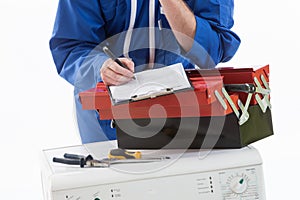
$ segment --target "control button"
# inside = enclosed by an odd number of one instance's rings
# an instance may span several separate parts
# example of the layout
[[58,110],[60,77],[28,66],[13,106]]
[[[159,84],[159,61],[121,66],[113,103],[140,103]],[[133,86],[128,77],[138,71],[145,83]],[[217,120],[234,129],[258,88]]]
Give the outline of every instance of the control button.
[[239,194],[244,193],[247,189],[248,185],[247,182],[244,177],[238,176],[237,176],[233,178],[230,183],[230,188],[234,193]]

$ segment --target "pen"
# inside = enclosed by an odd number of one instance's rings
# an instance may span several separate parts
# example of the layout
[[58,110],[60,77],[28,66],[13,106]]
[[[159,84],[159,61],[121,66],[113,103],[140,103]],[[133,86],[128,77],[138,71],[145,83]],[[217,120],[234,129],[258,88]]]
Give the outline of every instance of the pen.
[[[103,49],[104,53],[108,56],[118,64],[122,67],[127,69],[130,70],[127,66],[118,59],[110,50],[107,46],[104,46]],[[133,75],[133,79],[137,79],[134,77]]]

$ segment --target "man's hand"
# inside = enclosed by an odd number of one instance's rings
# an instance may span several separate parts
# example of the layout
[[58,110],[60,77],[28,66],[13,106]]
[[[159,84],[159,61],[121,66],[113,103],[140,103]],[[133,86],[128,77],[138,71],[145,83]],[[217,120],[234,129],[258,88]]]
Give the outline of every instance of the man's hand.
[[177,40],[182,47],[185,51],[189,51],[192,47],[196,29],[196,21],[195,17],[193,13],[188,6],[183,0],[159,0],[162,6],[167,19],[172,29]]
[[130,70],[124,68],[111,59],[107,59],[103,64],[101,68],[100,73],[102,80],[106,85],[118,85],[123,84],[131,80],[134,76],[133,71],[134,73],[134,64],[130,59],[126,58],[119,58],[119,60],[127,66]]

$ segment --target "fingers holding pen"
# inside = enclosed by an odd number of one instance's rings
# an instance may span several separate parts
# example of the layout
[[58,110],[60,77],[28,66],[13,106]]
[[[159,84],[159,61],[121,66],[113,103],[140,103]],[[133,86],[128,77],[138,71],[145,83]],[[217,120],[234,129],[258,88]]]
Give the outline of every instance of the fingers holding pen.
[[133,73],[134,73],[134,63],[131,59],[125,58],[119,58],[120,61],[125,64],[128,69]]
[[100,71],[100,74],[103,81],[106,85],[118,85],[123,84],[131,80],[134,76],[133,71],[134,73],[134,64],[130,59],[124,58],[120,58],[119,60],[124,64],[126,65],[128,69],[125,68],[121,66],[113,60],[111,59],[107,59],[103,64]]

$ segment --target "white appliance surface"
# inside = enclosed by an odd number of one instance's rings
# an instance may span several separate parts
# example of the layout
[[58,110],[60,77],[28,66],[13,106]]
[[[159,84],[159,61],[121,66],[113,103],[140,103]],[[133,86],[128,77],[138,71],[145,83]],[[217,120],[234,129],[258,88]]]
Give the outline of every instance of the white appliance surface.
[[180,200],[184,199],[195,200],[265,200],[265,192],[262,165],[262,161],[259,152],[254,148],[250,146],[240,149],[218,150],[142,150],[142,155],[149,157],[164,156],[169,156],[171,159],[150,163],[120,164],[112,165],[108,168],[81,168],[78,166],[66,165],[52,162],[53,157],[63,157],[63,153],[70,153],[84,155],[90,154],[95,158],[99,159],[107,157],[109,150],[116,147],[116,141],[102,142],[76,146],[53,149],[43,150],[42,176],[44,195],[44,200],[132,200],[149,199]]

